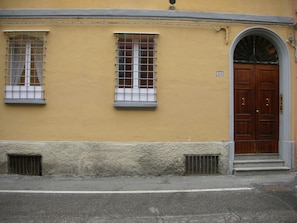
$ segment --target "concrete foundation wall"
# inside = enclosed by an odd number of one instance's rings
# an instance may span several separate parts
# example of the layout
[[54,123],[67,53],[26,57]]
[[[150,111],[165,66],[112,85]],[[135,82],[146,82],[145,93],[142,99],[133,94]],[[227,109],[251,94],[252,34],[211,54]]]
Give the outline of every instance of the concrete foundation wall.
[[228,174],[228,157],[229,143],[225,142],[207,142],[199,143],[192,142],[144,143],[124,143],[70,142],[30,142],[2,141],[0,144],[0,174],[8,174],[8,154],[26,154],[33,155],[37,154],[42,156],[42,175],[63,175],[86,176],[120,176],[127,175],[131,176],[140,175],[181,175],[185,173],[184,154],[219,154],[219,170],[220,174]]

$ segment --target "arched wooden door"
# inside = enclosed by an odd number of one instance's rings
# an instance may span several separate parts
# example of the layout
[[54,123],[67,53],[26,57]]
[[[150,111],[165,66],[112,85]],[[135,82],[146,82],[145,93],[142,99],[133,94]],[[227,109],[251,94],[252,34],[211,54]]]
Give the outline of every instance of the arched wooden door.
[[279,129],[279,70],[277,54],[273,46],[264,38],[257,36],[247,36],[240,41],[235,50],[234,57],[234,128],[235,154],[252,153],[278,153]]

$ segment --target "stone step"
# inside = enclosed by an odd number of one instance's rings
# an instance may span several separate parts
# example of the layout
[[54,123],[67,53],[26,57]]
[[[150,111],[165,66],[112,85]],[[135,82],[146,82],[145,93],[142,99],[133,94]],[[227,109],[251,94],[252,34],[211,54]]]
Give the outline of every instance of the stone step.
[[284,160],[278,159],[266,159],[264,160],[257,159],[253,160],[234,160],[233,166],[234,164],[234,168],[238,168],[255,167],[279,167],[284,166],[285,163]]
[[246,176],[251,175],[259,175],[276,174],[283,174],[288,173],[290,172],[290,168],[283,166],[281,167],[247,167],[237,168],[233,168],[233,174],[236,175],[242,175]]
[[234,160],[259,160],[272,159],[276,160],[274,159],[279,159],[279,154],[277,153],[261,153],[259,154],[238,154],[234,156]]

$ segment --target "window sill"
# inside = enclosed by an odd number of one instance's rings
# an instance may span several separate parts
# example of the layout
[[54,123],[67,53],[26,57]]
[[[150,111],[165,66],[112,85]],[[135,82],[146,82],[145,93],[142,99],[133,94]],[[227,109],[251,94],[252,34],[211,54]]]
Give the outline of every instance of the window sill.
[[115,101],[114,103],[114,107],[118,109],[146,109],[153,110],[157,108],[158,103],[156,102],[144,102],[126,101]]
[[40,105],[44,105],[46,104],[46,100],[44,99],[4,99],[4,103],[7,104],[25,104]]

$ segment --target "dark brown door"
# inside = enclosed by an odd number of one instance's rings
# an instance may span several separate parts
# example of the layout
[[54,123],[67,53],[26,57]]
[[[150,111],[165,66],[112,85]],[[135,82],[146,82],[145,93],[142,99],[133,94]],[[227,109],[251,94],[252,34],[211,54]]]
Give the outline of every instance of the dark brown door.
[[279,125],[279,69],[278,65],[240,64],[234,64],[234,129],[235,151],[236,154],[249,153],[278,153]]

